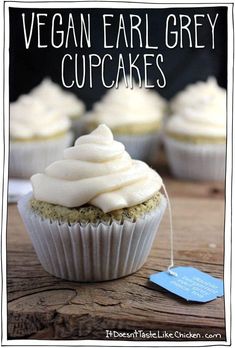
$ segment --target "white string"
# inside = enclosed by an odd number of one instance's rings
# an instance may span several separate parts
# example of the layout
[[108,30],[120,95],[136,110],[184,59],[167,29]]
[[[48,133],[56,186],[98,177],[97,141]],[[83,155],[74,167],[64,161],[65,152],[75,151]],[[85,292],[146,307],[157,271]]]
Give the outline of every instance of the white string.
[[166,185],[162,184],[164,192],[165,193],[168,205],[169,213],[170,231],[170,264],[168,267],[167,271],[168,271],[170,275],[177,276],[177,273],[172,270],[172,269],[174,266],[174,240],[173,231],[172,216],[172,212],[170,200],[165,186]]

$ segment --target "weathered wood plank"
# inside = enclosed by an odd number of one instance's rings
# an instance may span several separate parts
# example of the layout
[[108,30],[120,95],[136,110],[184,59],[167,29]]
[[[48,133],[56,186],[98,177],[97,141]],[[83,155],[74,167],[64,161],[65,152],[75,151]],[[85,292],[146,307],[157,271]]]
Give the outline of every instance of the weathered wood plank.
[[[163,270],[169,265],[169,225],[167,213],[165,215],[151,253],[144,267],[135,274],[118,280],[92,284],[85,284],[64,281],[50,275],[44,271],[38,261],[20,218],[15,205],[10,205],[9,210],[7,236],[8,272],[8,330],[9,338],[62,339],[105,339],[106,329],[126,331],[138,329],[149,330],[166,330],[171,333],[177,330],[184,332],[199,332],[202,336],[209,332],[222,335],[216,339],[225,339],[224,308],[224,298],[205,304],[188,303],[168,293],[148,281],[148,277],[151,273]],[[220,278],[223,278],[223,200],[219,199],[212,200],[205,195],[203,199],[195,198],[187,198],[186,194],[180,193],[171,200],[174,214],[175,242],[175,265],[191,265]]]

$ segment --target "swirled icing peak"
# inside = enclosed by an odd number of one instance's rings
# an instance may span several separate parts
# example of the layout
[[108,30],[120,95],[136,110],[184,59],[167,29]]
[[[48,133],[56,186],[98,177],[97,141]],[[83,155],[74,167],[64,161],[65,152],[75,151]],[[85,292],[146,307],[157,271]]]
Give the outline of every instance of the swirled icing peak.
[[189,85],[181,91],[172,99],[171,104],[171,108],[174,113],[180,112],[184,109],[193,108],[197,109],[197,108],[202,106],[209,107],[209,106],[222,108],[224,111],[224,107],[226,104],[226,90],[220,87],[217,83],[216,79],[214,77],[210,77],[205,81],[199,81],[195,83]]
[[133,83],[133,88],[127,88],[123,80],[121,82],[118,88],[113,88],[108,91],[100,101],[94,104],[92,111],[88,113],[86,119],[88,123],[93,122],[96,124],[104,123],[112,129],[119,126],[135,124],[142,124],[160,122],[164,114],[166,106],[165,100],[157,93],[145,88],[141,88],[135,83]]
[[155,193],[159,191],[162,185],[162,178],[144,162],[133,160],[125,150],[124,145],[118,142],[113,139],[113,134],[107,126],[102,124],[91,133],[78,138],[73,147],[65,149],[63,159],[55,162],[48,166],[43,173],[33,175],[31,179],[35,199],[71,208],[74,207],[79,207],[85,204],[90,204],[99,208],[106,213],[115,210],[136,205],[150,199]]
[[83,114],[85,110],[85,106],[83,102],[79,99],[72,93],[64,90],[57,84],[50,79],[46,77],[40,84],[31,91],[31,95],[38,97],[44,103],[51,107],[58,109],[62,112],[68,117],[79,116]]
[[196,84],[188,86],[186,89],[178,94],[173,101],[173,108],[174,112],[167,123],[166,130],[171,133],[178,133],[184,135],[218,137],[226,138],[226,91],[222,88],[218,86],[216,81],[214,78],[210,78],[205,82],[197,82]]
[[22,95],[17,101],[10,104],[10,135],[12,139],[28,139],[36,137],[44,138],[56,135],[63,132],[67,131],[70,127],[70,120],[66,117],[57,109],[50,108],[39,100],[38,98],[27,95]]

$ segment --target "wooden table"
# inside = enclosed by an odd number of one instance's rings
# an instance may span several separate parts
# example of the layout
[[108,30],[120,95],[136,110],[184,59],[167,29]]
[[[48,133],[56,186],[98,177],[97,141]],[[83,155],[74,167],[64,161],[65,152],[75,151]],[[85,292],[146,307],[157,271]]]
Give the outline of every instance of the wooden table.
[[[194,339],[209,340],[225,340],[224,297],[205,304],[189,303],[164,291],[148,281],[148,276],[153,273],[165,270],[169,263],[169,225],[168,216],[166,212],[151,253],[145,265],[136,273],[121,279],[107,282],[88,284],[64,281],[48,274],[40,265],[15,206],[10,204],[8,212],[7,244],[8,298],[8,338],[53,339],[97,339],[106,340],[106,330],[128,333],[138,329],[158,334],[157,340],[168,340],[167,335],[176,331],[180,332],[181,338],[173,338],[179,340],[187,340],[186,333],[195,334]],[[195,266],[199,269],[219,278],[223,279],[223,234],[224,212],[224,192],[222,184],[210,183],[188,183],[175,180],[168,176],[165,181],[172,202],[175,237],[175,264]],[[138,336],[136,340],[143,340],[147,339]],[[162,173],[168,175],[163,167]],[[204,335],[213,335],[208,338]]]

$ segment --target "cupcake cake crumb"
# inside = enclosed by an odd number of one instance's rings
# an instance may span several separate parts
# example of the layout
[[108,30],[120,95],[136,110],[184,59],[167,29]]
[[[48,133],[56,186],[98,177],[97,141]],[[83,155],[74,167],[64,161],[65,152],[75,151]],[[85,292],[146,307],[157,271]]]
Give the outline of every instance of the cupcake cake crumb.
[[117,221],[122,224],[124,220],[134,221],[145,214],[150,212],[156,208],[160,203],[162,195],[159,191],[155,195],[148,200],[135,206],[116,210],[108,213],[104,213],[100,208],[90,205],[86,205],[79,207],[73,208],[69,208],[33,199],[30,202],[32,210],[35,214],[52,221],[58,221],[61,223],[65,223],[72,224],[80,222],[81,223],[90,223],[107,222],[112,223],[112,221]]

